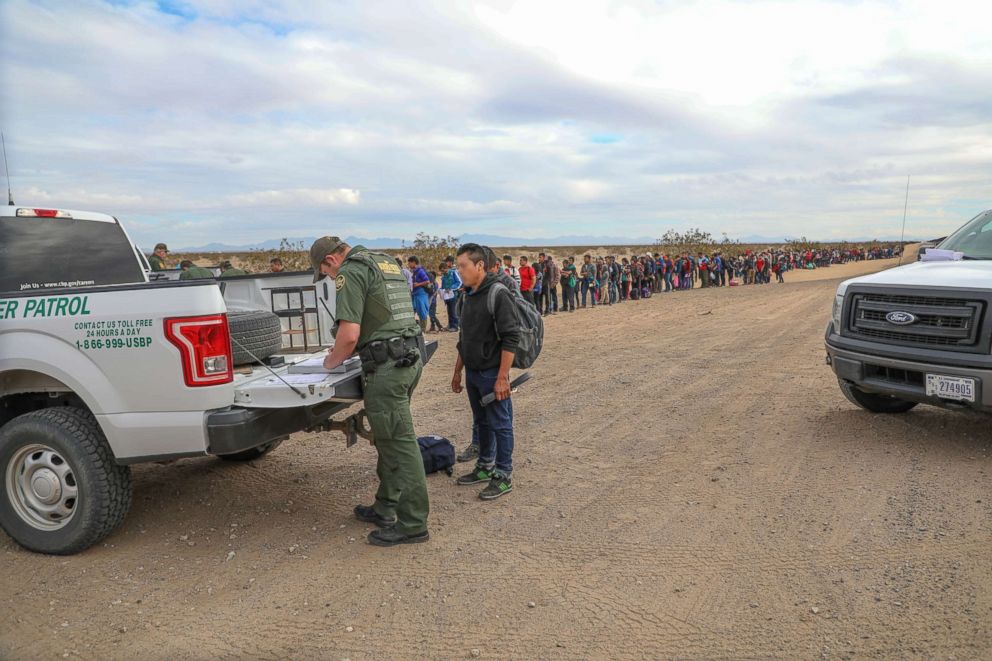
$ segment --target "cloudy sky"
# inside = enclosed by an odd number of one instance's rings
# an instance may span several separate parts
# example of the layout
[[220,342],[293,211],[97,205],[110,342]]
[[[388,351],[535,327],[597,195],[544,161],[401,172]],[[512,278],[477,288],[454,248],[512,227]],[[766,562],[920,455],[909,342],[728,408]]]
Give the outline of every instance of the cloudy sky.
[[197,245],[211,241],[236,243],[328,233],[373,237],[476,233],[529,237],[592,234],[657,237],[667,228],[700,227],[714,234],[829,237],[898,236],[907,174],[911,174],[908,236],[941,236],[992,203],[992,42],[986,31],[992,12],[987,2],[722,2],[575,2],[434,2],[206,0],[178,1],[0,0],[0,111],[17,202],[107,211],[127,221],[141,244]]

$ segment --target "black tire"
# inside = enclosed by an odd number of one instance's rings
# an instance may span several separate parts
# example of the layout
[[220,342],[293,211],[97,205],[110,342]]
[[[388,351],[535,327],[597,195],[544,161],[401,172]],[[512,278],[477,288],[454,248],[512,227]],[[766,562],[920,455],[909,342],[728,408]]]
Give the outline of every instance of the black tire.
[[271,312],[259,310],[251,311],[227,311],[230,335],[232,339],[232,353],[234,365],[249,364],[269,357],[279,352],[282,347],[282,329],[279,317]]
[[[14,419],[0,429],[0,477],[4,481],[0,491],[0,526],[20,545],[32,551],[61,555],[77,553],[103,540],[123,522],[132,502],[132,486],[130,469],[115,462],[111,449],[94,417],[85,410],[69,407],[56,407],[29,412]],[[59,479],[58,493],[65,497],[68,485],[77,491],[70,508],[71,514],[59,520],[31,523],[32,516],[45,517],[25,504],[27,498],[13,477],[30,469],[24,463],[44,459],[31,473],[43,482],[44,462],[60,468],[67,465],[68,471]],[[44,446],[48,451],[32,450],[30,446]],[[45,529],[45,525],[62,526]]]
[[850,381],[838,379],[839,385],[843,393],[848,400],[861,408],[874,413],[904,413],[916,407],[918,403],[886,395],[866,392],[859,389]]
[[221,460],[243,462],[258,459],[266,455],[278,447],[282,443],[282,439],[278,439],[254,448],[231,454],[217,455]]

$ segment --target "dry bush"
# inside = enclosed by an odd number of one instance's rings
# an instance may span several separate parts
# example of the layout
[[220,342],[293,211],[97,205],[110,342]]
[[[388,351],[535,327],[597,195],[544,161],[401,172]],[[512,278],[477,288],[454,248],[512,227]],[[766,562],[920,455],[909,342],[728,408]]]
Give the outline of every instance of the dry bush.
[[404,243],[402,248],[398,250],[387,250],[386,252],[400,258],[405,264],[408,257],[413,256],[417,257],[421,266],[430,271],[437,271],[440,263],[448,256],[455,256],[460,245],[458,237],[449,236],[445,237],[433,236],[422,232],[417,234],[415,240],[410,244]]

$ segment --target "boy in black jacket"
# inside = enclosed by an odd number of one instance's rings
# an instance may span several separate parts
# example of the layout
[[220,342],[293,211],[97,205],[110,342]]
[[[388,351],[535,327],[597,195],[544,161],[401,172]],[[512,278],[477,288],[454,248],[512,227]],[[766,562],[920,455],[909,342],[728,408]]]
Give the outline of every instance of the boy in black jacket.
[[[457,484],[470,485],[489,481],[489,485],[479,494],[482,500],[494,500],[512,490],[513,415],[510,395],[509,372],[519,340],[521,327],[512,294],[507,288],[496,292],[491,314],[488,303],[492,288],[501,279],[487,271],[486,248],[471,242],[460,247],[457,257],[458,270],[467,291],[462,304],[458,352],[452,384],[453,393],[462,392],[462,371],[465,371],[465,384],[480,444],[478,461],[473,471],[458,478]],[[485,407],[481,403],[481,398],[494,392],[497,399]]]

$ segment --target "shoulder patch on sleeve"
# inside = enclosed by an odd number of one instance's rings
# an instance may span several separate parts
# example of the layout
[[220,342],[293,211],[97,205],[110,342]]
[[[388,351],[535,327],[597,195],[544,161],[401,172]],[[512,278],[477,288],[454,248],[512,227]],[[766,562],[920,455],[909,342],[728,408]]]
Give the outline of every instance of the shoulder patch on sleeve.
[[339,274],[336,278],[335,282],[336,292],[341,291],[344,286],[346,282],[345,274]]

